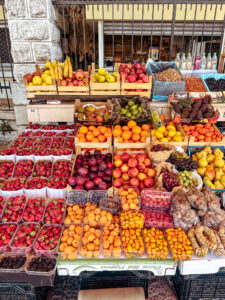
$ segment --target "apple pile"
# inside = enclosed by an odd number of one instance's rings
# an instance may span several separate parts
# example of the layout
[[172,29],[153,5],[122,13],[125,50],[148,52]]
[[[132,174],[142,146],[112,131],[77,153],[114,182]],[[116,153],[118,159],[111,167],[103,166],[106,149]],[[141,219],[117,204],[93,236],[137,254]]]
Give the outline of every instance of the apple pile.
[[4,212],[2,217],[2,221],[5,222],[18,222],[21,220],[26,200],[26,197],[23,195],[20,196],[12,197],[9,198]]
[[76,189],[82,190],[84,189],[89,190],[93,190],[97,189],[102,190],[107,190],[112,184],[112,171],[113,167],[112,160],[112,153],[102,154],[100,150],[96,150],[93,155],[89,151],[85,151],[84,155],[79,154],[76,158],[75,169],[75,176],[69,178],[69,184]]
[[48,251],[51,251],[49,254],[56,254],[51,252],[55,249],[55,251],[53,252],[56,252],[56,249],[61,232],[61,226],[58,226],[46,225],[44,226],[43,226],[40,232],[34,245],[34,247],[38,254],[45,254],[47,250]]
[[72,169],[72,162],[64,160],[59,160],[55,162],[53,166],[53,172],[52,176],[57,177],[62,177],[66,178],[70,177]]
[[49,181],[47,185],[48,188],[57,189],[63,189],[67,187],[68,180],[66,179],[68,178],[58,177],[53,177],[49,178]]
[[34,199],[29,199],[24,210],[23,215],[23,220],[26,222],[40,222],[42,219],[44,214],[45,204],[45,199],[41,198],[32,198]]
[[[144,65],[141,65],[138,63],[133,64],[133,65],[130,63],[127,64],[124,63],[120,64],[119,70],[121,81],[123,77],[125,78],[125,82],[128,83],[149,83],[149,76],[147,75],[146,68]],[[134,91],[144,91],[146,90],[139,89],[137,90],[131,90]]]
[[65,203],[65,199],[59,198],[60,199],[55,199],[50,202],[47,207],[45,213],[44,220],[44,224],[62,224],[63,222],[64,215],[66,202]]
[[116,188],[120,188],[121,186],[129,184],[130,186],[137,187],[141,190],[145,188],[152,188],[154,184],[155,171],[152,167],[152,161],[148,158],[147,154],[142,153],[134,154],[128,154],[127,152],[123,152],[121,155],[117,154],[114,157],[114,165],[115,169],[113,171],[113,179],[114,177],[113,186]]
[[32,176],[35,177],[39,177],[41,176],[46,177],[50,177],[51,175],[52,166],[52,162],[49,160],[41,160],[43,161],[39,161],[35,163],[33,173],[32,171]]
[[8,246],[11,241],[12,238],[17,228],[17,227],[16,223],[10,223],[8,224],[0,224],[0,252],[6,252],[8,250]]
[[61,86],[88,86],[89,82],[89,74],[85,73],[84,72],[82,69],[78,69],[77,71],[72,73],[72,78],[67,77],[62,80],[58,81],[58,85]]
[[1,186],[2,191],[16,191],[24,188],[24,186],[26,179],[22,178],[11,178],[5,182],[2,187]]
[[40,189],[45,188],[48,182],[48,179],[47,178],[43,178],[35,177],[33,178],[32,178],[28,180],[27,181],[24,186],[25,189],[29,189],[33,190],[36,189]]
[[40,225],[36,223],[22,223],[19,227],[14,238],[12,242],[12,250],[18,252],[22,251],[20,250],[25,250],[26,253],[29,253],[31,251],[32,245],[37,234],[39,229],[40,229]]
[[20,160],[15,166],[14,173],[13,177],[27,178],[31,176],[32,175],[33,165],[33,161],[31,160]]
[[0,176],[1,178],[5,178],[7,179],[12,176],[14,167],[14,162],[12,161],[0,161]]

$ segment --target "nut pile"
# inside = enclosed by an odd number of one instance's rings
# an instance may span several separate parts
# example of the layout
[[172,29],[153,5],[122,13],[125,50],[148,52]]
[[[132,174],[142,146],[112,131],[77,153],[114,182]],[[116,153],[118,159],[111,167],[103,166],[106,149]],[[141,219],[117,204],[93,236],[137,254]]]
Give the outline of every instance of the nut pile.
[[155,73],[154,72],[155,80],[160,81],[166,81],[170,82],[175,81],[182,81],[182,77],[179,71],[175,69],[171,68],[170,68],[166,70],[161,72]]

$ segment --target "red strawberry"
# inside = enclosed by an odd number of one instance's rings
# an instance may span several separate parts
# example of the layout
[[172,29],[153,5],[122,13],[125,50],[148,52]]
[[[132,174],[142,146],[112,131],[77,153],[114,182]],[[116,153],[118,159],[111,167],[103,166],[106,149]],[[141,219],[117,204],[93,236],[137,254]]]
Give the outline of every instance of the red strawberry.
[[23,196],[10,197],[7,202],[5,210],[2,217],[2,221],[5,222],[18,222],[21,220],[23,211],[25,205],[26,199],[24,195],[22,195]]
[[68,180],[64,178],[60,177],[51,177],[49,180],[48,185],[47,183],[47,187],[57,189],[62,189],[66,188],[67,184],[68,184]]
[[6,179],[12,176],[14,167],[14,162],[12,161],[0,161],[0,177],[2,178],[6,178]]
[[36,177],[40,176],[49,177],[51,176],[52,164],[52,162],[48,160],[44,160],[40,161],[39,160],[36,164],[35,162],[34,169],[32,175],[32,176]]
[[[51,251],[55,249],[54,253],[56,251],[56,247],[58,243],[58,241],[60,237],[62,227],[57,225],[44,225],[39,233],[39,234],[36,240],[34,247],[37,252],[37,254],[44,254],[46,253],[45,250],[48,250],[52,252],[47,254],[55,254]],[[54,235],[52,238],[52,233],[54,230]]]
[[27,178],[31,176],[33,168],[33,161],[31,160],[20,160],[15,166],[14,173],[14,177],[18,177]]
[[32,199],[29,199],[24,210],[23,215],[23,220],[27,222],[40,222],[42,219],[44,214],[45,204],[45,199],[41,198],[36,198]]
[[24,186],[26,179],[20,178],[11,178],[7,180],[6,180],[2,186],[1,189],[4,191],[16,191],[22,189]]
[[[44,223],[47,224],[62,224],[64,215],[65,207],[65,200],[63,199],[55,199],[49,203],[46,209],[44,219]],[[57,221],[55,217],[55,216],[57,216]]]
[[67,178],[70,177],[72,169],[72,162],[68,161],[61,160],[57,160],[54,165],[53,168],[53,172],[52,176],[59,177],[63,177]]

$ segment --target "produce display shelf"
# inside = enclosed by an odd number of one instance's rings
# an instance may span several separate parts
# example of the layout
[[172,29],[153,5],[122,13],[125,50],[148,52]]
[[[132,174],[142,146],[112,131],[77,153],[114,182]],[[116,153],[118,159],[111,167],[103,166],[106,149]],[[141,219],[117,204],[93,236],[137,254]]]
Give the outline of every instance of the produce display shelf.
[[211,253],[208,254],[208,255],[203,258],[200,258],[194,255],[192,255],[192,260],[190,261],[179,261],[177,266],[179,270],[182,275],[207,274],[214,274],[218,272],[219,272],[220,268],[224,268],[225,266],[225,257],[217,257]]
[[65,275],[74,276],[79,276],[80,273],[84,271],[96,271],[94,272],[101,271],[145,271],[152,272],[156,276],[175,275],[177,266],[177,262],[171,259],[161,260],[153,260],[142,257],[144,258],[124,259],[126,258],[112,259],[109,258],[105,259],[79,259],[71,261],[58,259],[57,262],[57,271],[59,276],[67,276]]

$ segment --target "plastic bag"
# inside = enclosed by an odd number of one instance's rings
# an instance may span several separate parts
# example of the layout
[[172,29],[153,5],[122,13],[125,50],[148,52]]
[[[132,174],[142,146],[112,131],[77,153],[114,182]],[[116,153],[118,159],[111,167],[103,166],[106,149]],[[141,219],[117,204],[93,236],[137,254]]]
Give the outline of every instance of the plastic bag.
[[208,206],[208,209],[215,212],[219,211],[221,207],[220,199],[213,193],[211,191],[208,187],[204,187],[202,193],[203,191],[204,196]]
[[173,210],[178,210],[183,211],[187,210],[191,208],[190,204],[186,195],[186,192],[181,189],[178,189],[173,195],[171,208],[172,207],[175,209]]
[[204,211],[205,213],[207,210],[207,203],[204,194],[199,191],[196,187],[192,185],[188,192],[186,193],[188,200],[192,207],[194,207],[194,208],[202,211],[201,215],[204,215]]
[[203,225],[213,228],[219,228],[217,227],[221,225],[225,226],[225,211],[221,209],[220,209],[215,212],[216,211],[207,211],[202,220]]
[[196,211],[192,209],[187,209],[189,210],[181,211],[176,210],[173,214],[174,223],[175,227],[180,227],[184,230],[187,230],[194,226],[198,225],[200,223],[199,216],[198,216]]

